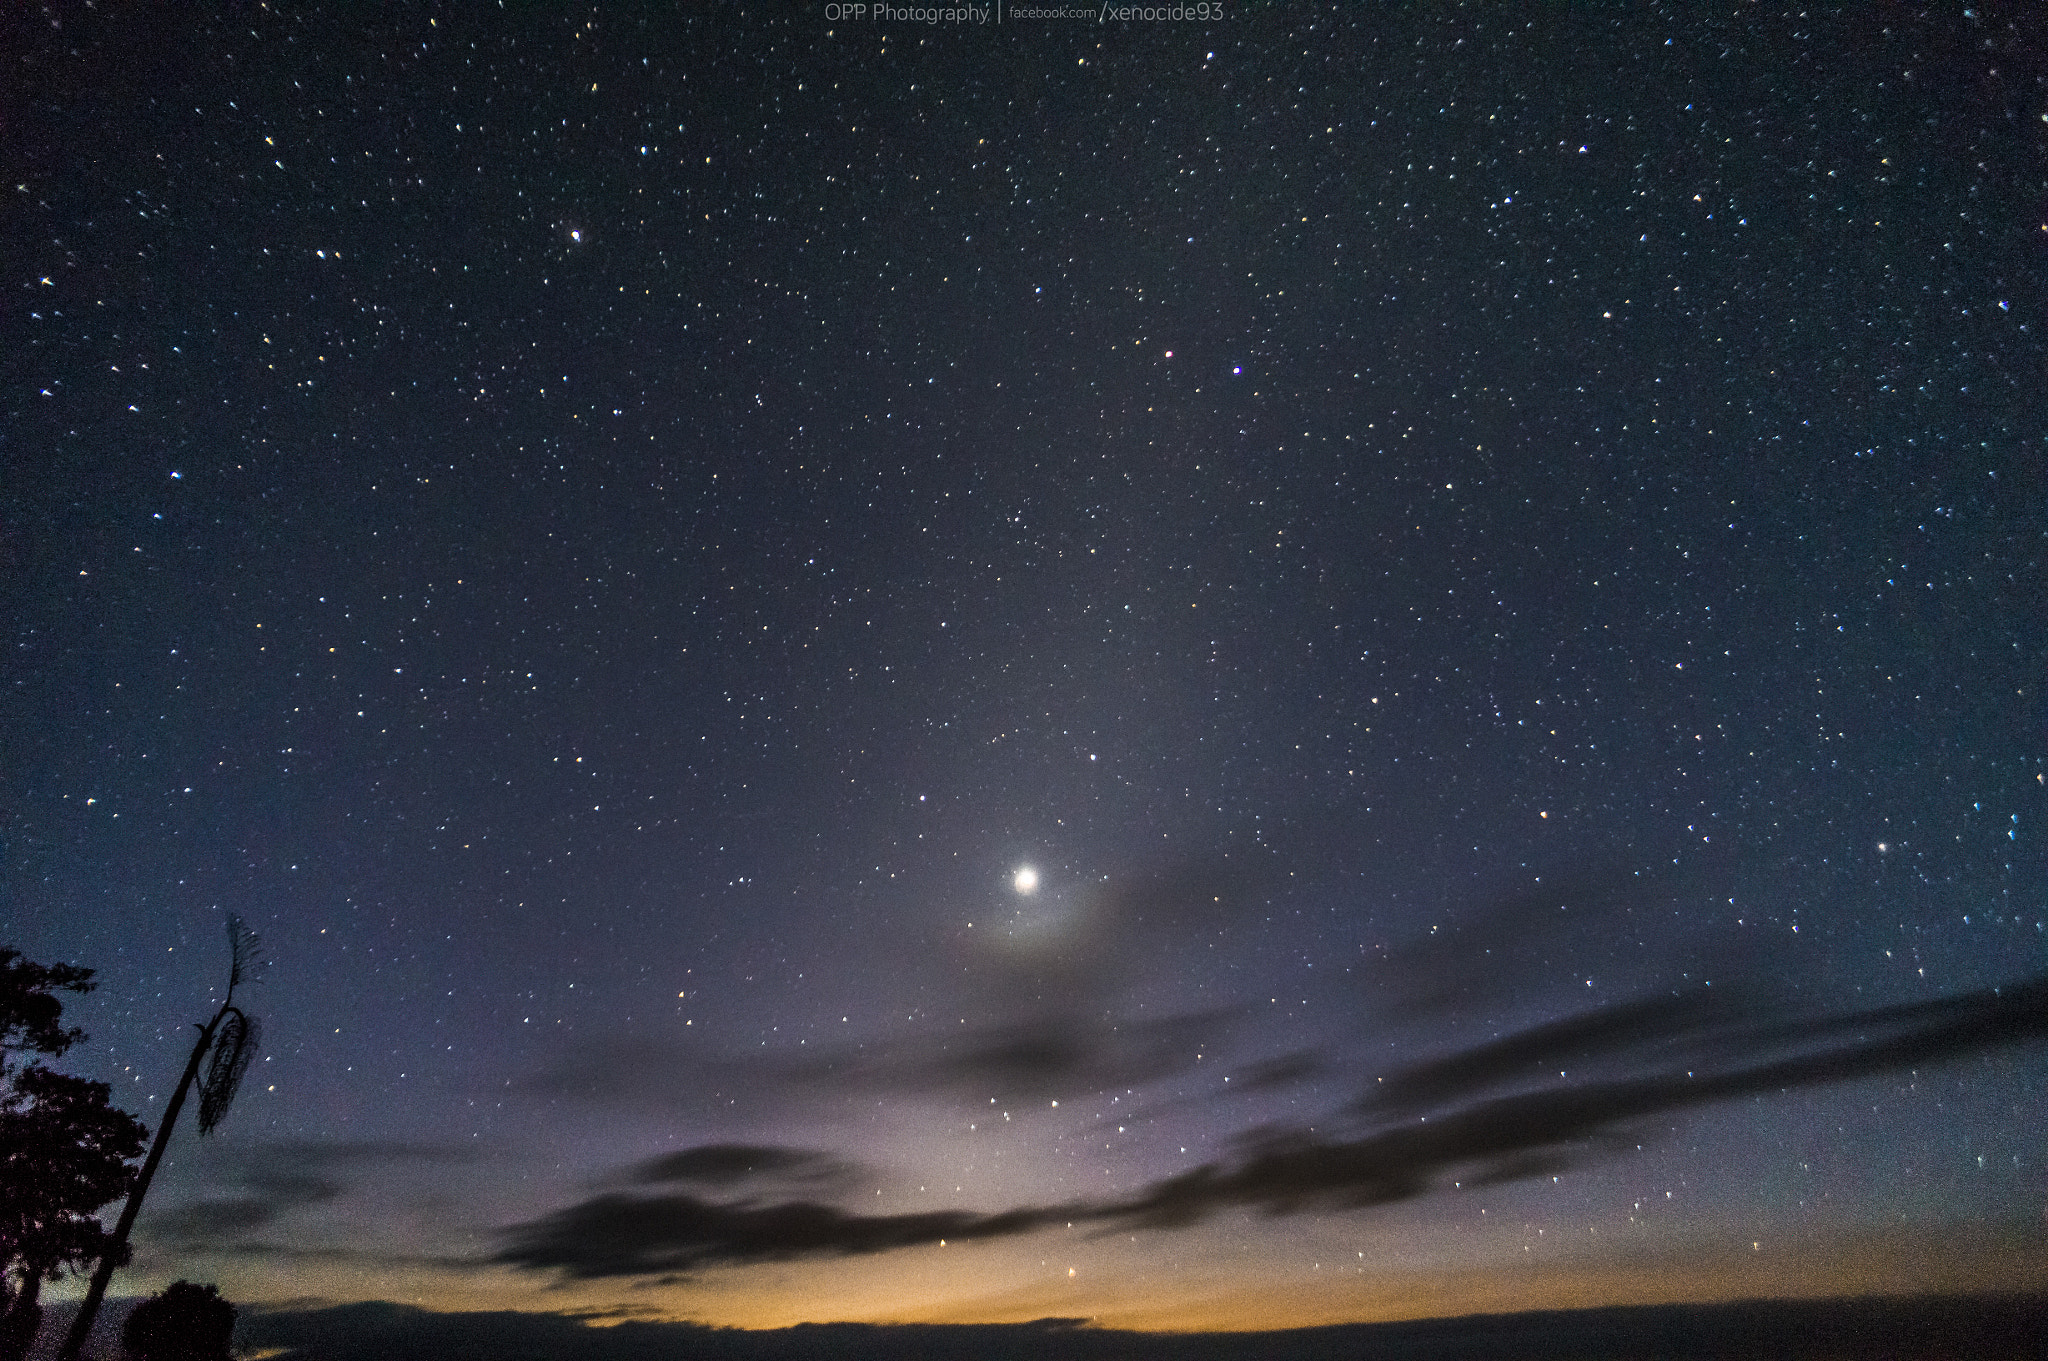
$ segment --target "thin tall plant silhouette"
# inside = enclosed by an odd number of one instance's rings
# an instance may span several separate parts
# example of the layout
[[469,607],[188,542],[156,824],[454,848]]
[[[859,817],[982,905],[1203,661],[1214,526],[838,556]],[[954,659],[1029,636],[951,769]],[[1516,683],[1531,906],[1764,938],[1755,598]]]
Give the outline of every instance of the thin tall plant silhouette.
[[202,1135],[212,1132],[224,1119],[260,1041],[260,1025],[234,1004],[235,989],[263,968],[259,937],[232,913],[226,920],[232,959],[228,994],[210,1022],[193,1024],[201,1031],[180,1081],[167,1106],[155,1138],[59,1355],[59,1361],[75,1361],[90,1333],[113,1272],[125,1261],[128,1237],[181,1110],[207,1056],[212,1053],[203,1080],[199,1080],[199,1128]]

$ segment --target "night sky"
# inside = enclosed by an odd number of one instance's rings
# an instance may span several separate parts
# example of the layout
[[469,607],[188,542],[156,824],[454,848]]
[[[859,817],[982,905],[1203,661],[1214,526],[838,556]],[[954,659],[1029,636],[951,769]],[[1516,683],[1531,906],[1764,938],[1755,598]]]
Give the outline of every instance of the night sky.
[[714,1321],[1091,1319],[1129,1328],[1251,1327],[1636,1302],[2038,1287],[2048,1271],[2048,910],[2042,553],[2048,542],[2048,22],[2028,6],[1785,8],[1236,5],[1212,20],[828,18],[837,9],[271,5],[21,8],[6,31],[0,390],[4,420],[4,938],[30,956],[99,970],[68,1065],[153,1126],[228,977],[227,913],[260,931],[271,966],[236,998],[263,1022],[264,1046],[222,1131],[200,1140],[188,1107],[116,1293],[208,1279],[241,1304],[367,1301]]

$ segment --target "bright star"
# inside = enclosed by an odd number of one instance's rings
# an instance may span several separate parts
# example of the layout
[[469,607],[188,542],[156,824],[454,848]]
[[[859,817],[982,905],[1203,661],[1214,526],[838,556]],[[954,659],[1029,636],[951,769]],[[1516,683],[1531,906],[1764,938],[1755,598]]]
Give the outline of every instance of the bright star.
[[1013,882],[1015,888],[1019,893],[1030,894],[1036,890],[1039,880],[1037,872],[1029,866],[1018,868],[1015,874]]

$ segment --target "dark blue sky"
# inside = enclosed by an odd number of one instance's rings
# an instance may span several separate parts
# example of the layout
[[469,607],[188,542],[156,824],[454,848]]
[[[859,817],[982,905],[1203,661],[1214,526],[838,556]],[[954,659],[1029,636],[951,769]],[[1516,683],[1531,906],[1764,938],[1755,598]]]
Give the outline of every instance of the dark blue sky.
[[132,1282],[216,1278],[231,1297],[637,1310],[723,1322],[1088,1316],[1142,1325],[1278,1324],[1527,1306],[1922,1288],[1984,1287],[2026,1278],[2042,1249],[2041,864],[2045,37],[2034,20],[1892,6],[1849,18],[1281,6],[1176,22],[834,20],[799,11],[247,9],[146,19],[64,6],[16,21],[5,241],[6,930],[30,956],[99,969],[75,1063],[152,1124],[226,969],[226,911],[266,936],[265,1052],[220,1136],[183,1135],[140,1227]]

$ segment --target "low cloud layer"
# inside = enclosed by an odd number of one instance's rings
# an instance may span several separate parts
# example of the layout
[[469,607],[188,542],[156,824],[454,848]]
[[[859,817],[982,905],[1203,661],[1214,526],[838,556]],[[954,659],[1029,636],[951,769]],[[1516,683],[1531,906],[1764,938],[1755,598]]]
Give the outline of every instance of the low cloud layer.
[[[1644,1118],[1726,1100],[1865,1077],[2048,1036],[2048,975],[2012,986],[1926,1002],[1818,1016],[1769,1015],[1705,993],[1637,1001],[1555,1021],[1390,1074],[1349,1106],[1350,1138],[1270,1131],[1236,1157],[1165,1179],[1127,1198],[1023,1207],[997,1213],[856,1214],[809,1200],[721,1204],[689,1194],[642,1197],[606,1194],[509,1230],[499,1262],[582,1277],[633,1276],[801,1257],[868,1254],[916,1245],[1014,1236],[1066,1221],[1112,1228],[1187,1226],[1228,1208],[1255,1208],[1277,1214],[1383,1205],[1427,1195],[1449,1181],[1504,1182],[1554,1171],[1635,1140],[1628,1127]],[[716,1149],[673,1155],[685,1168],[729,1164],[730,1152]]]

